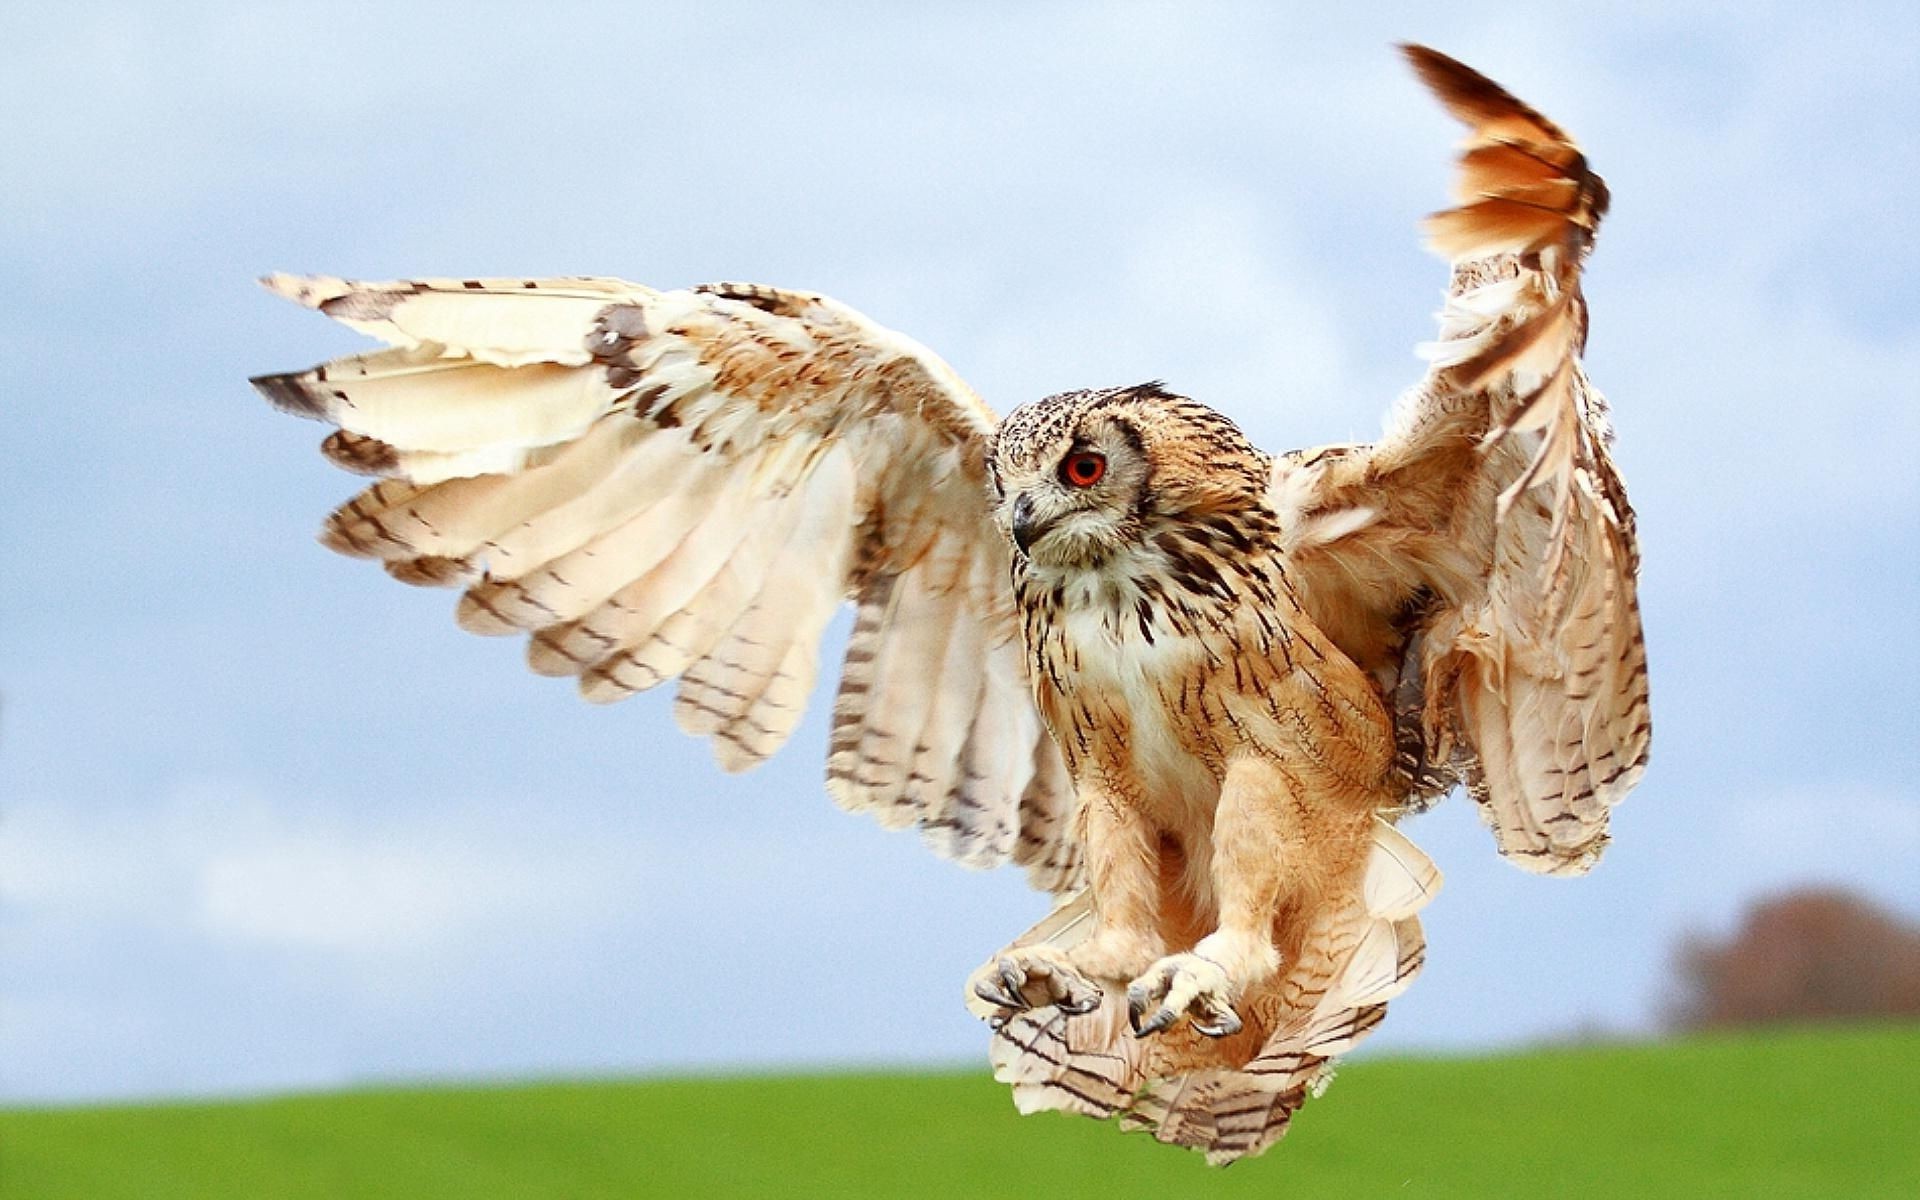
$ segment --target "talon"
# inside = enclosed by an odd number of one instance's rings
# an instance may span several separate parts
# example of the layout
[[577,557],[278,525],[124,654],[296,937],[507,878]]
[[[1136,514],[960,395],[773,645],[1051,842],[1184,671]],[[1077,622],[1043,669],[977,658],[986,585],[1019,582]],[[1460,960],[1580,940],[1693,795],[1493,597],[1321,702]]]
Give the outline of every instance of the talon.
[[1137,983],[1129,988],[1128,996],[1129,1022],[1136,1037],[1145,1037],[1163,1030],[1170,1026],[1178,1017],[1178,1012],[1164,1003],[1155,1011],[1150,1019],[1143,1020],[1149,1005],[1154,1002],[1151,991],[1146,987]]
[[998,976],[1007,994],[1015,999],[1009,1007],[1024,1009],[1030,1007],[1023,995],[1023,990],[1029,979],[1027,972],[1010,958],[1000,958],[997,964]]
[[1022,991],[1028,980],[1027,974],[1012,958],[1002,957],[995,962],[995,974],[981,981],[975,993],[990,1002],[1004,1008],[1019,1011],[1028,1010],[1031,1006],[1024,996]]
[[991,979],[981,979],[974,984],[974,994],[983,1000],[1000,1008],[1023,1010],[1028,1006],[1017,995],[1008,993],[995,986],[995,981]]
[[1202,1023],[1197,1020],[1193,1023],[1196,1031],[1210,1038],[1222,1038],[1234,1035],[1242,1030],[1243,1024],[1240,1018],[1230,1007],[1218,1014],[1217,1020],[1212,1023]]
[[1142,1038],[1163,1031],[1172,1025],[1179,1015],[1174,1009],[1162,1006],[1145,1025],[1137,1027],[1135,1031],[1135,1037]]
[[[1231,989],[1224,970],[1217,962],[1190,953],[1170,956],[1128,987],[1129,1021],[1137,1038],[1164,1031],[1185,1017],[1190,1018],[1197,1032],[1212,1038],[1227,1037],[1243,1029],[1243,1023],[1228,1001]],[[1151,1006],[1154,1010],[1150,1018],[1145,1016]]]
[[1067,1016],[1083,1015],[1099,1008],[1103,999],[1102,990],[1065,963],[1025,948],[1001,954],[977,969],[968,984],[969,1006],[983,1001],[992,1011],[973,1010],[981,1019],[1004,1018],[1054,1005]]

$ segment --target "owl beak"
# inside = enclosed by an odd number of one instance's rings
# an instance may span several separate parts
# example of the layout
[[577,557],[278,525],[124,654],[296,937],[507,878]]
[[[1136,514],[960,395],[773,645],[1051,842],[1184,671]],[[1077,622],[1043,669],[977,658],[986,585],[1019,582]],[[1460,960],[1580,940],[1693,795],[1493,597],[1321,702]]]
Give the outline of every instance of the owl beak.
[[1031,544],[1045,531],[1046,524],[1034,520],[1034,505],[1030,494],[1022,493],[1015,500],[1011,516],[1011,531],[1014,542],[1023,555],[1027,553]]

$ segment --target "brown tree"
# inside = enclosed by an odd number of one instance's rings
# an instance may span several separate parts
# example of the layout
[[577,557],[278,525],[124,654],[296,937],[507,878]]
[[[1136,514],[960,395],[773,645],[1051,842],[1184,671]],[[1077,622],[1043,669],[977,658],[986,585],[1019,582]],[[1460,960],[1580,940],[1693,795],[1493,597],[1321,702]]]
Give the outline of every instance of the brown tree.
[[1848,892],[1835,889],[1801,889],[1757,902],[1747,911],[1738,929],[1723,941],[1696,934],[1683,938],[1674,955],[1680,990],[1668,1013],[1669,1024],[1685,1030],[1783,1021],[1920,1015],[1920,925]]

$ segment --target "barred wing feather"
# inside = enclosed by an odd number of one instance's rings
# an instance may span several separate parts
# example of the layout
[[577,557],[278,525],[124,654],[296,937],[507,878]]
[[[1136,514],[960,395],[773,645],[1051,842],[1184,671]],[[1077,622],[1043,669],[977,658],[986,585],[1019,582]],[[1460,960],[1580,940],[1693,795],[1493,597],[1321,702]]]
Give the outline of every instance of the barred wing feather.
[[843,808],[874,813],[888,827],[917,826],[940,854],[976,866],[1015,861],[1051,891],[1077,882],[1066,776],[1025,685],[1003,538],[989,524],[983,464],[994,417],[947,365],[912,342],[821,296],[736,283],[665,292],[613,279],[354,281],[278,275],[264,281],[271,290],[387,343],[389,348],[253,382],[278,407],[337,426],[322,448],[341,467],[381,478],[327,518],[321,541],[413,584],[464,587],[456,619],[477,634],[529,633],[529,665],[540,674],[574,676],[587,699],[609,702],[678,678],[677,723],[711,742],[721,766],[738,771],[762,762],[790,737],[816,680],[822,631],[845,600],[858,607],[835,706],[826,784]]
[[1646,660],[1636,596],[1638,557],[1633,513],[1611,458],[1608,410],[1579,361],[1588,326],[1581,272],[1609,198],[1604,184],[1565,131],[1476,72],[1434,51],[1409,46],[1407,53],[1425,83],[1470,131],[1459,161],[1455,207],[1428,220],[1429,242],[1453,263],[1451,284],[1427,378],[1403,400],[1379,444],[1294,454],[1277,462],[1273,488],[1306,604],[1357,658],[1398,681],[1403,721],[1413,732],[1405,764],[1416,792],[1441,790],[1457,775],[1479,803],[1503,854],[1528,870],[1561,875],[1588,870],[1606,844],[1610,810],[1641,778],[1650,741]]

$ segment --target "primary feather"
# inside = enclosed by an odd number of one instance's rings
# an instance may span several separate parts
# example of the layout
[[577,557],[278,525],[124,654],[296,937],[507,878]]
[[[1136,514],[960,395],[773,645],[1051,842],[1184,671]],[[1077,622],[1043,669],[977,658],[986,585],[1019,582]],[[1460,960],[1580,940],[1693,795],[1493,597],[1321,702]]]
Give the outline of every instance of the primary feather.
[[[861,605],[836,708],[828,787],[845,806],[874,812],[885,825],[923,825],[936,849],[976,866],[1013,858],[1021,831],[1038,844],[1036,877],[1054,888],[1072,883],[1059,771],[1036,771],[1055,752],[1024,694],[1005,578],[1007,548],[986,518],[984,459],[993,416],[937,357],[824,297],[740,284],[667,293],[615,280],[427,280],[364,284],[328,277],[271,276],[267,287],[394,346],[254,382],[280,408],[336,424],[328,456],[383,478],[330,516],[321,539],[340,552],[374,558],[407,583],[464,585],[459,624],[480,633],[530,632],[529,663],[537,673],[576,676],[586,698],[608,702],[680,677],[679,723],[712,741],[722,765],[737,771],[761,761],[789,737],[813,682],[823,627],[844,597]],[[928,660],[960,668],[929,680]]]
[[1635,588],[1638,561],[1633,515],[1611,458],[1606,407],[1579,364],[1588,326],[1581,271],[1608,202],[1608,191],[1565,131],[1472,70],[1429,49],[1406,50],[1423,80],[1469,128],[1455,194],[1463,204],[1429,221],[1430,240],[1452,260],[1452,280],[1428,377],[1403,400],[1378,445],[1288,456],[1277,463],[1272,495],[1292,538],[1303,602],[1344,649],[1385,678],[1400,677],[1402,650],[1418,637],[1403,713],[1427,759],[1459,776],[1482,808],[1503,853],[1528,870],[1557,874],[1587,871],[1606,844],[1609,811],[1639,780],[1650,744],[1645,655]]

